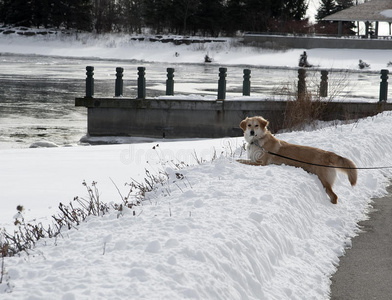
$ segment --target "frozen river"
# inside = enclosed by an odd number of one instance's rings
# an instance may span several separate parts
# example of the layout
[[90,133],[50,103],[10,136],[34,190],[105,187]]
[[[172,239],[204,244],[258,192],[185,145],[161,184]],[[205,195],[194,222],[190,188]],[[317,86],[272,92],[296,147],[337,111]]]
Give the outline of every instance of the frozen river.
[[[165,94],[166,68],[171,67],[175,68],[175,95],[192,94],[217,95],[218,70],[220,66],[211,64],[177,64],[148,63],[137,61],[128,61],[55,57],[28,55],[0,54],[0,148],[25,148],[36,142],[46,140],[60,145],[77,144],[80,138],[86,134],[86,109],[74,106],[74,99],[85,95],[85,67],[90,65],[95,67],[95,96],[114,96],[115,67],[124,67],[124,97],[136,97],[137,67],[146,67],[147,97],[161,96]],[[251,68],[251,97],[267,97],[275,99],[288,99],[290,94],[294,91],[297,80],[297,69],[278,69],[241,66],[227,66],[227,97],[242,96],[243,68]],[[343,100],[347,98],[373,102],[378,100],[380,76],[373,72],[332,72],[329,77],[331,95]],[[320,80],[320,71],[309,71],[307,81],[312,90],[316,90]]]

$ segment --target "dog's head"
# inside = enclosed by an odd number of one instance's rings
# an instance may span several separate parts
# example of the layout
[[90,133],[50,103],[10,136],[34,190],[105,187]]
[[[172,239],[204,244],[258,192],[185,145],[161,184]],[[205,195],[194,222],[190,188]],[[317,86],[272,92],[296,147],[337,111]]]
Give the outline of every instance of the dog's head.
[[240,127],[244,132],[244,136],[246,141],[249,143],[256,139],[260,139],[264,137],[267,131],[267,127],[269,123],[268,121],[263,118],[259,116],[249,118],[249,116],[240,123]]

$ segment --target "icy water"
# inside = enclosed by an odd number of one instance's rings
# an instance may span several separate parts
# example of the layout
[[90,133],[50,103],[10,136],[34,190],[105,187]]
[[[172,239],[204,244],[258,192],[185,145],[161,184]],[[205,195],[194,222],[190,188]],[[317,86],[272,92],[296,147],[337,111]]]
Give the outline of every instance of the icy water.
[[[175,94],[192,94],[217,95],[218,65],[192,64],[173,65],[158,63],[148,63],[137,61],[127,61],[71,58],[25,55],[0,54],[0,148],[25,148],[36,142],[48,141],[61,145],[76,144],[86,133],[87,114],[85,108],[74,106],[74,99],[85,95],[85,66],[94,66],[95,90],[95,97],[103,96],[109,97],[114,95],[115,67],[124,67],[124,97],[136,98],[137,67],[142,66],[146,68],[147,98],[165,94],[166,68],[171,67],[175,68]],[[287,98],[295,89],[297,78],[297,70],[270,69],[242,66],[227,66],[227,97],[242,95],[243,68],[251,68],[251,96],[269,97],[274,99]],[[359,73],[337,72],[329,75],[330,95],[373,101],[378,101],[379,75],[374,73]],[[320,79],[319,71],[308,72],[307,83],[316,90]],[[360,83],[361,89],[357,88]]]

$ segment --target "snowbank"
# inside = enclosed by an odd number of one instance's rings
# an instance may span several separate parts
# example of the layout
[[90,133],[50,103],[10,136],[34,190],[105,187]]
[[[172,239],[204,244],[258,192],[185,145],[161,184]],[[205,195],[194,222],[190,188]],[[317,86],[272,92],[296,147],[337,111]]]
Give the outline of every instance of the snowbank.
[[[167,185],[154,194],[149,194],[144,204],[118,218],[114,212],[104,217],[94,217],[74,230],[62,232],[63,238],[41,240],[31,253],[5,259],[5,279],[0,289],[2,299],[248,299],[327,299],[329,295],[330,276],[335,272],[339,259],[357,231],[357,222],[365,218],[372,197],[384,195],[387,183],[392,174],[392,169],[359,171],[358,185],[352,188],[345,176],[339,175],[334,189],[339,197],[338,205],[331,204],[316,176],[299,169],[287,166],[253,167],[239,164],[225,154],[216,160],[199,165],[190,159],[194,148],[199,158],[213,152],[239,153],[243,138],[234,139],[204,140],[193,142],[160,142],[151,156],[153,144],[143,144],[68,148],[28,149],[1,151],[0,162],[2,168],[0,175],[1,189],[13,203],[22,204],[26,207],[56,205],[60,197],[74,187],[70,182],[86,179],[97,180],[103,201],[114,201],[116,191],[108,192],[109,176],[119,185],[130,177],[140,178],[143,167],[157,169],[166,160],[189,158],[188,163],[194,165],[180,171],[187,180],[176,180],[173,175]],[[391,112],[351,124],[327,127],[309,132],[294,132],[277,135],[282,139],[295,143],[319,147],[350,158],[360,167],[389,166],[392,158]],[[53,176],[61,183],[52,191]],[[173,174],[175,170],[166,165],[166,172]],[[26,190],[30,190],[30,197],[21,197]],[[38,197],[31,189],[43,191]],[[24,182],[18,190],[17,180]],[[17,177],[26,172],[25,178]]]

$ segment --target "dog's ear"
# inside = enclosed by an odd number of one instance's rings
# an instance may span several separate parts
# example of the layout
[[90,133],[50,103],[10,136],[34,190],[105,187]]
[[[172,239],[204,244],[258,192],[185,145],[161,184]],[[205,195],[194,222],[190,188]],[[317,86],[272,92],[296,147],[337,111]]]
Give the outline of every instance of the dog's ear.
[[248,118],[244,119],[243,121],[241,121],[240,125],[239,125],[242,130],[245,131],[246,131],[247,122]]
[[258,120],[262,127],[266,128],[269,124],[269,121],[264,119],[265,118],[259,117],[257,117]]

